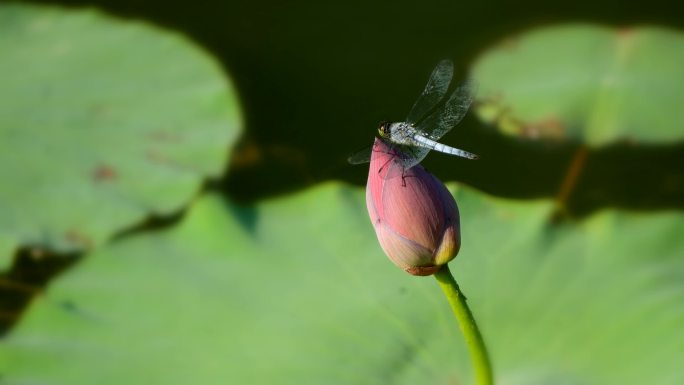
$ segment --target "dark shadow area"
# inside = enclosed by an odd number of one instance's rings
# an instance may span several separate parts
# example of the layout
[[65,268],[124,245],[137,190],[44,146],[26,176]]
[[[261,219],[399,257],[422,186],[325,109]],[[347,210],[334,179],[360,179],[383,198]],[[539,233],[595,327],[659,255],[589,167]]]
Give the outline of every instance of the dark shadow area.
[[112,238],[112,240],[116,240],[136,235],[142,233],[147,233],[165,230],[177,224],[185,217],[188,208],[186,205],[183,209],[165,216],[155,215],[149,215],[146,219],[139,223],[116,234]]
[[225,206],[228,211],[232,213],[233,217],[237,219],[248,234],[254,236],[258,222],[259,218],[259,212],[254,206],[250,205],[242,205],[226,202]]
[[[471,161],[436,153],[429,154],[423,164],[427,169],[444,181],[458,181],[493,195],[516,199],[557,198],[574,156],[581,149],[578,143],[533,141],[503,136],[489,128],[478,127],[475,118],[469,117],[457,133],[448,134],[444,142],[458,135],[457,146],[479,154],[481,159]],[[644,211],[651,210],[684,209],[684,144],[646,145],[623,142],[602,148],[590,149],[566,202],[567,214],[574,218],[584,217],[604,208],[615,208]],[[290,160],[266,155],[261,162],[241,168],[232,168],[225,177],[224,188],[238,201],[251,201],[296,190],[324,180],[335,179],[358,185],[365,185],[368,169],[365,165],[352,166],[346,163],[347,154],[337,149],[331,149],[329,153],[335,153],[335,161],[327,163],[329,169],[303,168],[287,168]]]
[[15,254],[13,264],[9,270],[0,274],[0,337],[6,334],[18,320],[33,298],[44,291],[48,282],[74,264],[80,259],[80,254],[55,254],[43,249],[31,247],[21,249]]
[[[507,36],[540,26],[569,22],[587,22],[618,26],[652,24],[683,29],[684,21],[672,2],[656,0],[645,7],[640,2],[576,2],[569,5],[535,0],[523,3],[497,2],[452,2],[433,0],[419,3],[373,2],[352,1],[336,3],[308,1],[286,4],[272,0],[264,2],[208,0],[194,3],[153,1],[69,0],[39,2],[75,6],[94,6],[120,17],[140,19],[187,34],[219,59],[237,86],[247,123],[243,139],[220,183],[208,184],[239,201],[248,202],[300,189],[331,178],[361,185],[365,183],[367,168],[346,165],[346,157],[355,150],[370,145],[379,120],[402,120],[422,88],[436,62],[443,57],[455,60],[457,80],[462,79],[472,60],[483,50]],[[570,143],[533,143],[502,136],[470,115],[444,139],[444,143],[478,153],[482,159],[472,162],[431,153],[423,164],[444,181],[460,181],[497,196],[520,198],[555,198],[578,145]],[[645,146],[618,144],[607,148],[592,150],[566,203],[571,216],[583,216],[605,207],[646,210],[684,207],[683,169],[684,145]]]
[[569,207],[574,214],[583,216],[603,208],[618,208],[638,210],[684,209],[684,144],[658,145],[639,145],[631,143],[618,143],[601,149],[590,152],[585,166],[569,202]]

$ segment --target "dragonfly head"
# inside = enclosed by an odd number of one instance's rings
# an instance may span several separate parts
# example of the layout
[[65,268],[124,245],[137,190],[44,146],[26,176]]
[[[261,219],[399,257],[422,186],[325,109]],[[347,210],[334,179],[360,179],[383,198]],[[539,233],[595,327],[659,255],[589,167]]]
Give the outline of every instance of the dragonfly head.
[[390,137],[390,125],[391,123],[387,121],[382,121],[379,123],[378,130],[379,136],[382,138],[386,138]]

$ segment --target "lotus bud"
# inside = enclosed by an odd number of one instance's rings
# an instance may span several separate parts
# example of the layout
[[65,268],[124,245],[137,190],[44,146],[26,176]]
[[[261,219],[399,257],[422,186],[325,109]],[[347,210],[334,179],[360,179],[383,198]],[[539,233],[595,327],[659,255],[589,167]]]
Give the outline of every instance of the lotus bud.
[[397,149],[389,146],[380,139],[376,139],[373,148],[366,190],[366,201],[369,214],[381,247],[392,262],[412,275],[424,276],[433,274],[457,255],[460,245],[459,213],[455,200],[443,183],[418,164],[403,171],[397,160]]

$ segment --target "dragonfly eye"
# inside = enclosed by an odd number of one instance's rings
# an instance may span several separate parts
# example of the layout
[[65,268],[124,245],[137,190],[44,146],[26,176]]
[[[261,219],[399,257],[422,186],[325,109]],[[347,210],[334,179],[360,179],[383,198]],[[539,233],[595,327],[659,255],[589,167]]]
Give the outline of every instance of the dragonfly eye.
[[379,123],[378,131],[380,136],[383,137],[388,137],[390,134],[390,122],[384,121],[383,121]]

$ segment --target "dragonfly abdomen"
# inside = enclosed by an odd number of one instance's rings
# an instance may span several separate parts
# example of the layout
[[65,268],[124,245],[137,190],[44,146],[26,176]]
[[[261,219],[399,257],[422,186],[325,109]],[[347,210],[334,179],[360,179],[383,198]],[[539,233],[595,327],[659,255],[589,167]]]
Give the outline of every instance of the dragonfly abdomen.
[[414,135],[413,138],[416,142],[420,143],[422,146],[444,153],[461,157],[471,159],[477,159],[478,156],[469,152],[440,143],[428,138],[421,135]]

